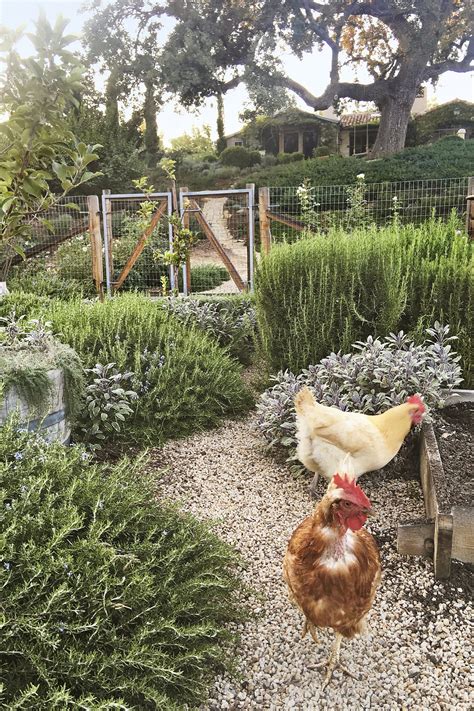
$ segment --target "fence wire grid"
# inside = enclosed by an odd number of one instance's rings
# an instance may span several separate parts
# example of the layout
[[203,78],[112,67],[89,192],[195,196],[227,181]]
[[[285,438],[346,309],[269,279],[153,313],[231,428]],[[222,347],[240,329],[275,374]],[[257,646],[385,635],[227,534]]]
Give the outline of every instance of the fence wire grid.
[[368,184],[361,180],[355,184],[314,186],[307,181],[298,187],[269,187],[270,212],[283,218],[287,218],[296,223],[294,228],[272,219],[271,224],[273,242],[297,240],[302,232],[325,232],[332,227],[341,227],[352,229],[373,223],[379,226],[389,225],[396,215],[401,224],[411,223],[418,224],[434,217],[447,219],[454,209],[460,218],[465,215],[468,186],[468,178],[461,178],[377,183]]
[[[218,294],[223,293],[237,293],[247,287],[249,275],[249,214],[247,193],[237,193],[229,195],[204,196],[190,193],[188,197],[184,196],[185,209],[183,215],[185,223],[196,236],[197,240],[191,251],[190,260],[191,271],[190,280],[190,293]],[[218,243],[217,249],[210,241],[202,224],[202,217],[209,226]],[[229,260],[226,264],[223,254]],[[235,270],[232,276],[232,266]]]
[[48,296],[82,294],[86,296],[95,294],[95,286],[92,278],[91,259],[91,249],[89,235],[89,216],[87,196],[59,197],[57,202],[47,210],[29,223],[29,235],[19,244],[25,254],[26,260],[18,254],[4,254],[2,260],[8,259],[10,267],[8,274],[8,285],[15,290],[29,291]]
[[168,196],[134,197],[114,197],[106,200],[106,216],[102,215],[102,220],[107,219],[107,241],[110,246],[109,253],[111,284],[116,285],[121,275],[140,239],[150,225],[153,215],[164,202],[163,213],[151,233],[147,238],[143,249],[120,287],[119,291],[141,290],[153,295],[170,288],[171,282],[170,268],[164,263],[163,255],[169,248]]

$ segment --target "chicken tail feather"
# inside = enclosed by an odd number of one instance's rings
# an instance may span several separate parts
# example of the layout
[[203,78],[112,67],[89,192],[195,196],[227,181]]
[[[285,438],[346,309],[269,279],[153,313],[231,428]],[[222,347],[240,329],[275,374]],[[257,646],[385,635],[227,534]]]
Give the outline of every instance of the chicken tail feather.
[[314,396],[307,386],[305,386],[299,391],[295,397],[295,406],[297,414],[302,415],[307,414],[309,409],[310,410],[315,407],[316,403]]

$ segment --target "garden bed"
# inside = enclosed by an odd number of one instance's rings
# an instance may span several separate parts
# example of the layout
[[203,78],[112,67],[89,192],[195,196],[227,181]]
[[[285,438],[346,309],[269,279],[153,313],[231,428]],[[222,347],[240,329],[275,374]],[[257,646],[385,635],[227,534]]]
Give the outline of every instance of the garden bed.
[[425,424],[422,430],[420,452],[420,473],[427,520],[400,524],[398,530],[398,552],[412,555],[433,555],[436,578],[449,578],[453,558],[469,564],[474,563],[474,506],[473,485],[468,476],[473,453],[473,431],[474,391],[458,391],[457,398],[449,398],[441,417],[435,425]]

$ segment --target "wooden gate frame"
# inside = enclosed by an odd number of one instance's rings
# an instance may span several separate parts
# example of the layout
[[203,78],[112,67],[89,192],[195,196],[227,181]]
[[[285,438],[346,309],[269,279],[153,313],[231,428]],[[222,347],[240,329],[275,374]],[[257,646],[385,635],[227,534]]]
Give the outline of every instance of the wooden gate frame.
[[[148,193],[113,194],[108,190],[104,190],[102,196],[102,205],[105,254],[106,284],[108,296],[112,296],[116,290],[120,289],[143,250],[148,239],[159,221],[164,214],[171,216],[173,212],[172,192]],[[112,221],[112,204],[114,200],[143,200],[148,198],[157,199],[161,198],[157,208],[151,217],[150,223],[138,240],[134,249],[117,280],[113,282],[113,267],[112,246],[113,242]],[[173,229],[170,223],[168,229],[169,244],[171,249],[173,242]],[[170,268],[170,283],[171,289],[175,289],[174,270]]]
[[[203,232],[229,272],[231,278],[242,293],[246,288],[240,275],[220,243],[204,215],[196,199],[200,197],[230,197],[237,194],[247,195],[248,225],[247,266],[247,289],[252,292],[254,287],[254,210],[255,188],[254,184],[248,184],[245,189],[237,189],[206,191],[189,191],[185,188],[181,188],[179,192],[179,205],[181,220],[186,227],[189,223],[189,213],[194,214]],[[190,267],[189,263],[183,266],[183,287],[184,295],[188,294],[190,281],[188,271]]]

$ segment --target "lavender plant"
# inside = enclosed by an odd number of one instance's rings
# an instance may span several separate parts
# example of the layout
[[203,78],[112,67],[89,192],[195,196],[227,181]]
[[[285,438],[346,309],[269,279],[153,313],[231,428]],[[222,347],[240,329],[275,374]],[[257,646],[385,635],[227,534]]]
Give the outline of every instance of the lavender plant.
[[355,352],[346,354],[332,353],[318,364],[310,366],[297,375],[288,371],[280,372],[274,377],[275,385],[263,393],[257,406],[257,426],[271,447],[281,446],[289,451],[289,461],[293,461],[296,445],[296,426],[294,404],[294,396],[304,386],[310,387],[319,403],[329,406],[334,406],[344,411],[357,411],[369,414],[375,414],[405,401],[407,396],[414,393],[421,393],[428,408],[440,408],[443,404],[446,390],[450,390],[462,383],[460,358],[452,348],[452,342],[458,337],[449,335],[449,326],[435,322],[434,326],[426,330],[427,337],[423,343],[417,345],[404,331],[380,339],[369,336],[366,341],[359,341],[353,344]]

